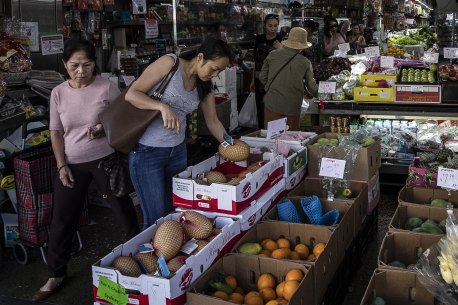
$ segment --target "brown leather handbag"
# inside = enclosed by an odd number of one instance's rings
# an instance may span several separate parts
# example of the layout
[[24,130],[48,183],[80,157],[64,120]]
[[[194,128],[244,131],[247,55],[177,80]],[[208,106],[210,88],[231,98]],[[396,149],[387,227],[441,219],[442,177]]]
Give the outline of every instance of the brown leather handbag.
[[[110,146],[116,150],[125,154],[129,153],[138,141],[155,117],[159,114],[159,110],[146,110],[135,107],[125,99],[126,92],[130,88],[126,88],[114,101],[99,114],[99,119],[103,127]],[[176,58],[175,64],[166,76],[162,80],[160,84],[151,96],[154,99],[160,101],[167,86],[178,68],[180,59]]]

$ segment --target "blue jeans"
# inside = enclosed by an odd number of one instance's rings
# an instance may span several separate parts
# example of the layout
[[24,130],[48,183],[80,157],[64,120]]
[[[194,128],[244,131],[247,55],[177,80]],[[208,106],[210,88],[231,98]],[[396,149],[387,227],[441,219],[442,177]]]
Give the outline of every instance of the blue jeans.
[[130,172],[133,184],[142,209],[144,222],[143,225],[143,230],[149,227],[158,219],[172,212],[173,211],[172,202],[172,177],[185,170],[187,166],[187,152],[185,143],[184,142],[174,147],[151,147],[138,143],[129,154],[129,162]]

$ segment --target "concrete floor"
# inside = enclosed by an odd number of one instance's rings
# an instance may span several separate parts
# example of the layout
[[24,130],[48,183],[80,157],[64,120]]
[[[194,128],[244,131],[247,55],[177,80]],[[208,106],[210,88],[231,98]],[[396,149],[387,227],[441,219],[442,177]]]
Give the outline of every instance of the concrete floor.
[[[72,259],[69,266],[69,278],[67,284],[57,293],[49,298],[45,304],[79,305],[84,304],[93,304],[91,265],[99,258],[105,255],[113,248],[123,242],[110,210],[106,208],[90,205],[90,214],[94,223],[81,228],[81,234],[84,244],[83,250]],[[38,248],[31,249],[32,256],[30,262],[26,265],[21,265],[16,262],[12,254],[11,248],[1,249],[0,262],[0,305],[15,305],[40,304],[29,301],[34,292],[47,280],[47,270]],[[381,242],[386,232],[389,221],[397,205],[397,194],[400,189],[392,189],[386,190],[382,188],[382,197],[379,210],[379,228],[377,238],[373,239],[369,246],[367,253],[362,261],[362,266],[358,271],[349,290],[345,299],[344,305],[359,305],[368,282],[376,266],[376,262]]]

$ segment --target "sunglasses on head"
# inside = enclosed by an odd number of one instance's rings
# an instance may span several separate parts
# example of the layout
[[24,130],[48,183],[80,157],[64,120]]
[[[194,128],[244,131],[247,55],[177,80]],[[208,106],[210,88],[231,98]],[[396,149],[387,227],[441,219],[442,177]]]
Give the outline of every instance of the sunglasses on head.
[[265,16],[265,20],[272,19],[277,19],[277,20],[279,19],[279,15],[277,14],[268,14]]

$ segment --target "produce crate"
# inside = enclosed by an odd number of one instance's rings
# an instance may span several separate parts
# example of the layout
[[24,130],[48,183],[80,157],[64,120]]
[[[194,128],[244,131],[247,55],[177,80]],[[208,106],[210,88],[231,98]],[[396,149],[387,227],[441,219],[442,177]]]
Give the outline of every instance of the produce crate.
[[434,76],[435,82],[433,83],[429,82],[429,80],[425,81],[420,81],[422,80],[417,81],[403,82],[402,79],[402,75],[404,72],[405,71],[411,68],[415,70],[419,70],[421,75],[422,71],[427,71],[428,74],[430,72],[429,68],[415,67],[410,67],[404,66],[399,70],[398,77],[398,84],[402,84],[421,85],[431,85],[438,82],[438,77],[437,72],[434,72]]
[[312,267],[297,262],[276,260],[264,257],[233,254],[228,254],[216,262],[208,271],[203,274],[189,290],[186,295],[187,305],[227,305],[234,304],[206,294],[209,281],[217,277],[222,272],[228,275],[233,275],[237,280],[238,285],[246,292],[253,291],[258,291],[257,286],[257,281],[260,275],[266,273],[271,273],[276,279],[277,283],[282,280],[286,273],[292,269],[299,269],[303,271],[304,276],[297,289],[288,303],[290,305],[314,305],[315,293],[313,287],[313,276],[314,271]]
[[374,304],[373,301],[376,296],[383,298],[386,304],[398,304],[421,305],[432,305],[436,304],[434,297],[421,283],[415,273],[396,270],[378,270],[376,269],[373,274],[361,302],[361,305],[369,305]]
[[369,245],[373,238],[377,236],[378,228],[378,206],[374,210],[372,214],[367,216],[362,224],[361,229],[357,238],[358,256],[362,259],[367,252]]
[[392,81],[394,82],[392,83],[396,83],[397,79],[397,76],[395,75],[372,74],[363,74],[361,75],[360,76],[360,82],[361,86],[372,87],[378,87],[381,80]]
[[441,103],[441,85],[437,85],[407,84],[398,84],[394,86],[395,90],[395,102],[403,102],[426,103]]
[[380,88],[360,87],[354,87],[354,100],[358,102],[394,102],[394,88]]
[[442,82],[442,103],[453,104],[458,104],[458,93],[457,95],[458,89],[458,81],[450,81],[446,82]]
[[449,198],[447,190],[441,189],[435,189],[420,187],[412,187],[404,186],[400,191],[398,197],[398,203],[405,205],[409,204],[418,205],[423,205],[430,206],[430,202],[435,199],[443,199],[451,202],[454,208],[458,208],[458,191],[450,191],[451,196]]
[[[431,219],[438,223],[447,218],[447,210],[444,208],[439,208],[427,206],[417,205],[407,205],[399,204],[396,210],[388,227],[389,231],[395,231],[408,232],[412,234],[433,234],[431,233],[419,233],[411,231],[406,229],[406,224],[408,219],[412,217],[417,217],[423,220]],[[454,209],[455,215],[458,215],[458,210]],[[439,235],[444,236],[443,232],[442,234],[436,234]]]
[[402,262],[407,267],[412,264],[416,264],[422,253],[440,240],[443,236],[430,234],[412,234],[409,232],[387,232],[382,242],[378,258],[378,269],[393,269],[414,272],[412,269],[406,268],[406,269],[389,264],[394,261]]

